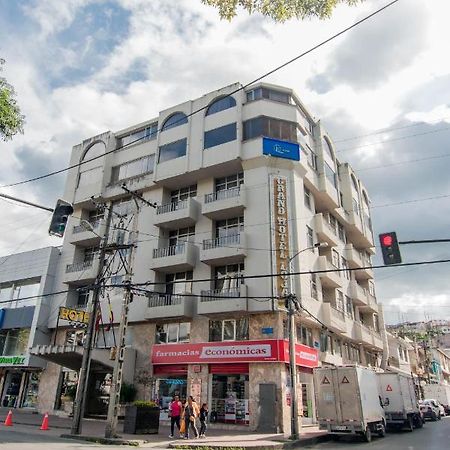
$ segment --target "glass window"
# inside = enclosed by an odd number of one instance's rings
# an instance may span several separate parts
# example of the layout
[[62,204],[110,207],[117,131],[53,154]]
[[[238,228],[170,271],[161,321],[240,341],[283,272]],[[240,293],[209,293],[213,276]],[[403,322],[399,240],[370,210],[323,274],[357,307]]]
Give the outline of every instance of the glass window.
[[177,203],[180,201],[182,201],[192,197],[196,197],[197,195],[197,185],[196,184],[189,186],[181,188],[180,188],[171,192],[171,203]]
[[341,257],[341,265],[342,269],[344,269],[344,275],[349,281],[350,279],[350,275],[349,266],[347,260],[343,257]]
[[307,234],[307,247],[310,248],[314,246],[314,240],[313,233],[313,229],[308,226],[306,226]]
[[345,243],[346,241],[345,230],[343,225],[339,222],[338,223],[338,234],[341,241]]
[[103,170],[102,167],[95,167],[97,168],[88,169],[81,171],[79,175],[78,180],[77,187],[81,186],[85,186],[94,183],[99,180],[102,175]]
[[89,298],[90,291],[86,289],[85,291],[84,289],[78,291],[77,300],[77,306],[81,306],[82,307],[87,305]]
[[216,320],[210,321],[209,334],[209,341],[225,341],[244,340],[248,340],[248,318],[242,318],[240,319],[236,319]]
[[167,294],[177,294],[188,293],[192,292],[192,287],[193,271],[187,271],[185,272],[181,272],[166,274],[165,280],[166,282],[165,289]]
[[342,312],[344,312],[344,295],[342,291],[338,290],[337,289],[336,302],[336,309]]
[[340,266],[340,256],[338,252],[334,249],[333,248],[331,253],[332,259],[332,264],[335,268],[339,268]]
[[182,157],[186,155],[187,143],[187,139],[183,137],[183,139],[166,144],[159,147],[159,163],[171,160],[177,158]]
[[239,172],[239,173],[227,176],[228,177],[219,178],[215,180],[215,192],[225,191],[231,189],[237,188],[238,187],[242,184],[244,183],[244,176],[243,172]]
[[312,330],[302,325],[298,325],[297,328],[297,341],[304,345],[306,345],[310,347],[313,347],[313,337]]
[[189,342],[190,338],[190,322],[185,322],[181,323],[174,323],[156,324],[156,344],[178,343],[183,342]]
[[213,101],[209,106],[206,112],[206,116],[217,113],[219,112],[236,106],[236,100],[231,96],[227,96]]
[[143,129],[136,130],[127,135],[123,136],[119,138],[118,143],[119,147],[127,146],[147,140],[155,139],[157,135],[158,127],[158,123],[154,122]]
[[305,186],[304,187],[304,203],[307,208],[311,210],[312,209],[311,198],[311,193],[309,189]]
[[325,136],[323,136],[323,140],[324,144],[323,145],[325,149],[325,150],[329,156],[333,159],[334,159],[334,157],[330,142],[329,141]]
[[325,171],[325,175],[326,177],[334,187],[337,187],[337,184],[336,175],[333,169],[325,162],[324,163]]
[[0,331],[0,355],[4,356],[21,355],[27,352],[30,332],[30,329],[16,329],[4,330]]
[[244,122],[243,125],[243,140],[253,139],[254,138],[264,136],[276,139],[285,140],[293,142],[296,142],[297,134],[297,128],[295,123],[268,117],[258,117]]
[[217,128],[212,130],[206,131],[204,134],[204,147],[205,149],[209,148],[226,143],[231,141],[236,140],[236,123],[231,123],[233,124],[228,124]]
[[239,234],[243,230],[244,224],[244,216],[227,219],[216,221],[216,238],[224,237]]
[[360,214],[360,210],[358,201],[354,198],[352,200],[353,207],[353,211],[359,216]]
[[311,274],[311,297],[317,300],[318,299],[317,280],[317,275],[315,274]]
[[7,288],[6,293],[12,296],[9,298],[5,298],[4,300],[12,299],[11,303],[7,303],[0,306],[6,308],[13,308],[29,306],[33,306],[36,304],[37,298],[30,298],[26,300],[22,300],[16,301],[19,299],[29,297],[37,297],[39,293],[40,286],[40,282],[30,283],[18,282],[11,287]]
[[96,256],[99,249],[98,247],[88,247],[84,249],[84,262],[89,263],[87,262],[92,262]]
[[317,171],[317,156],[313,150],[306,144],[305,145],[307,149],[307,157],[308,165],[315,171]]
[[235,264],[230,264],[216,267],[214,271],[214,289],[217,290],[227,291],[229,290],[238,289],[240,284],[242,284],[244,281],[242,277],[245,275],[244,263],[237,263]]
[[191,227],[187,227],[169,231],[169,246],[174,246],[178,245],[183,244],[189,240],[189,237],[191,237],[195,235],[195,227],[193,226]]
[[185,114],[181,112],[177,112],[168,117],[163,124],[162,129],[161,131],[165,131],[165,130],[179,126],[188,122],[188,118]]
[[345,296],[345,313],[350,317],[353,319],[354,317],[353,304],[352,300],[349,296]]
[[90,160],[94,158],[96,158],[100,159],[99,156],[104,155],[106,147],[104,143],[102,142],[97,142],[92,145],[92,146],[88,148],[84,154],[82,160],[85,161]]
[[280,102],[287,103],[291,103],[291,98],[290,94],[266,88],[257,88],[247,92],[247,101],[252,101],[257,100],[262,98]]
[[112,167],[111,183],[119,182],[118,181],[148,173],[153,173],[155,156],[156,155],[152,154],[136,160],[122,164],[123,165]]
[[352,184],[354,189],[355,189],[357,193],[358,191],[358,184],[356,179],[354,175],[352,173],[351,178]]

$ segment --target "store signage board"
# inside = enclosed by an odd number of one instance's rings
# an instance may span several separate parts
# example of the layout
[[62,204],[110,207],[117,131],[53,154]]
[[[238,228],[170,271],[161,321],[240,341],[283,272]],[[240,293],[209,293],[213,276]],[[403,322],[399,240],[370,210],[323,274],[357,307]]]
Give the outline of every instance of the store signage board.
[[261,333],[264,334],[268,335],[269,334],[273,334],[273,328],[271,327],[264,327],[261,329]]
[[[223,342],[214,342],[190,344],[165,344],[153,345],[151,359],[152,364],[171,364],[175,363],[182,364],[234,363],[239,362],[289,362],[289,346],[287,340],[266,339],[266,340]],[[317,367],[319,362],[318,351],[314,349],[301,344],[296,344],[296,361],[298,365],[310,368]]]
[[22,366],[27,364],[27,357],[25,356],[0,356],[0,367],[11,366]]
[[59,320],[66,320],[74,323],[89,324],[89,313],[83,310],[71,309],[73,308],[59,307]]
[[272,156],[280,158],[288,159],[298,161],[300,160],[300,148],[299,144],[270,138],[263,137],[263,154]]

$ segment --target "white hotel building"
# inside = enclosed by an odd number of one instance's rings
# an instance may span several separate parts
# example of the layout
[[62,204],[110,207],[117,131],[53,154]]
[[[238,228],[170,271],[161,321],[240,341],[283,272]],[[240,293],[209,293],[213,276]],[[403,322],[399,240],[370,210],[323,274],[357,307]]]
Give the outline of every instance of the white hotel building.
[[[128,381],[144,367],[154,375],[148,396],[157,397],[164,409],[174,391],[184,396],[194,393],[200,402],[208,402],[213,421],[250,427],[250,429],[290,431],[290,395],[287,344],[286,311],[276,296],[293,290],[303,306],[296,319],[299,408],[303,423],[311,422],[315,415],[312,367],[321,364],[358,363],[364,365],[379,365],[383,348],[383,319],[375,297],[370,258],[374,251],[368,193],[350,166],[337,160],[332,140],[291,89],[263,83],[241,91],[238,83],[161,111],[155,118],[118,132],[107,132],[88,139],[73,148],[70,164],[106,154],[69,172],[64,197],[75,206],[66,232],[59,275],[61,285],[72,291],[53,306],[83,307],[88,296],[75,290],[94,282],[99,265],[98,248],[105,229],[105,217],[89,199],[115,204],[116,211],[127,212],[133,205],[121,184],[159,206],[155,209],[142,203],[133,268],[133,283],[149,283],[147,297],[136,296],[131,304],[127,341],[129,345]],[[71,324],[54,320],[48,326],[56,330],[58,347],[34,350],[50,360],[40,392],[42,410],[57,407],[64,388],[66,367],[76,368],[81,356],[78,348],[63,346]],[[104,414],[103,388],[108,381],[108,358],[96,357],[87,413]],[[108,323],[108,300],[114,312],[116,330],[120,312],[122,289],[116,287],[101,297],[104,322]],[[364,269],[353,271],[332,271],[291,277],[256,277],[250,276],[287,272],[292,257],[291,271],[319,271],[338,268]],[[99,346],[112,346],[112,330],[98,336]],[[80,227],[80,218],[92,222],[95,233]],[[113,225],[110,235],[120,240]],[[110,281],[121,280],[119,271]]]

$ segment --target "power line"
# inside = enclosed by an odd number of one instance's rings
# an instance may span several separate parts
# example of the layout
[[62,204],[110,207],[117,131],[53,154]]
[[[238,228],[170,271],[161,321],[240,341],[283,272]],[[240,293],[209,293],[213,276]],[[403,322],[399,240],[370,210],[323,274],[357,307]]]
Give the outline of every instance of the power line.
[[[258,77],[244,85],[234,90],[224,97],[229,97],[237,93],[262,80],[272,74],[280,70],[321,47],[373,17],[398,2],[400,0],[394,0],[380,8],[337,33],[293,58]],[[142,136],[142,137],[97,156],[58,170],[39,176],[25,180],[0,186],[0,188],[11,187],[16,186],[43,179],[78,167],[86,163],[96,160],[116,151],[127,147],[141,140],[145,140],[147,136]],[[186,115],[186,119],[206,109],[209,105],[204,106]],[[157,129],[156,133],[162,131],[162,127]]]

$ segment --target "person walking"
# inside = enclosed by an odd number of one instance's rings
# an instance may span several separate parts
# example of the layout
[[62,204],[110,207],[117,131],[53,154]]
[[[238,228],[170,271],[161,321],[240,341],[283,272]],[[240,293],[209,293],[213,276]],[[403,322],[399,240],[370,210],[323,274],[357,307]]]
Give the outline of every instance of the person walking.
[[172,401],[169,405],[169,410],[171,421],[171,432],[169,436],[171,438],[175,437],[174,436],[174,429],[175,425],[176,425],[180,433],[180,420],[182,408],[182,405],[179,399],[179,395],[175,395]]
[[195,438],[199,438],[198,431],[196,425],[196,419],[199,415],[199,409],[197,404],[191,395],[189,396],[185,408],[184,412],[185,424],[185,434],[184,438],[189,440],[189,429],[192,428]]
[[208,405],[205,403],[203,403],[201,409],[200,407],[200,412],[199,416],[200,420],[200,438],[206,438],[205,434],[207,427],[206,423],[208,415]]

